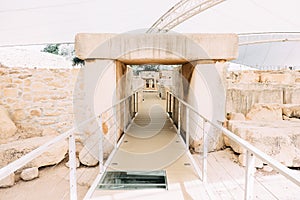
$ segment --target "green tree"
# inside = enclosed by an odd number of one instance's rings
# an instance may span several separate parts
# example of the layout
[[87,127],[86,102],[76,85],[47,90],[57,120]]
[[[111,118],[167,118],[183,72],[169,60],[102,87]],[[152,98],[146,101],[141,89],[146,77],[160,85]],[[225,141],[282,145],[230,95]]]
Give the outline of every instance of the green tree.
[[42,52],[46,52],[54,54],[59,55],[59,48],[60,44],[50,44],[46,45],[46,46],[42,51]]
[[82,66],[85,64],[84,61],[77,57],[75,55],[74,45],[72,44],[49,44],[45,46],[43,50],[40,51],[45,52],[46,52],[62,56],[67,60],[72,61],[72,65],[74,66],[78,66],[78,65]]
[[73,66],[80,65],[84,65],[84,60],[79,59],[81,58],[75,57],[72,59],[73,65],[72,63]]

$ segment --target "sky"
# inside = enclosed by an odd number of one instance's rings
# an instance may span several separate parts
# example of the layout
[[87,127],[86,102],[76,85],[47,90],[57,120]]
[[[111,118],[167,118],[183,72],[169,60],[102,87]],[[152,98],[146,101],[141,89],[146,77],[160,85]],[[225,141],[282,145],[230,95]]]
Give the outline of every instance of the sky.
[[[0,0],[0,46],[7,45],[36,44],[45,43],[74,42],[75,33],[84,32],[117,33],[122,33],[139,29],[145,29],[150,27],[162,15],[180,0],[177,0],[92,0]],[[246,33],[272,31],[287,31],[300,32],[300,12],[298,12],[300,4],[299,0],[287,0],[283,1],[275,0],[228,0],[197,15],[181,24],[173,30],[177,32],[212,33],[228,32],[233,33]]]

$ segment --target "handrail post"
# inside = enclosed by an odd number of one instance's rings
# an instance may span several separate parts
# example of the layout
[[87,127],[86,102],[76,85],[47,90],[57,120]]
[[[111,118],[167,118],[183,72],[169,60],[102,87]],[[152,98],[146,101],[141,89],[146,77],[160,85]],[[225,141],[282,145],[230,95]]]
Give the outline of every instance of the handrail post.
[[123,122],[124,120],[123,127],[123,131],[125,134],[126,128],[126,101],[125,99],[124,103],[123,107],[124,105],[123,114]]
[[138,107],[139,103],[138,105],[139,101],[139,94],[140,93],[136,92],[136,113],[138,113]]
[[[118,126],[118,118],[117,111],[115,112],[115,116],[114,131],[114,148],[118,147],[117,146],[117,138]],[[116,111],[117,109],[117,104],[115,107]],[[119,120],[120,122],[121,120],[122,119]],[[120,109],[121,111],[121,106]],[[120,126],[121,128],[121,125]]]
[[178,125],[177,130],[177,134],[180,135],[181,131],[181,103],[182,102],[178,101],[178,123],[177,121]]
[[133,96],[133,101],[134,101],[133,106],[133,110],[134,116],[137,112],[136,105],[137,102],[136,101],[136,93],[134,93]]
[[246,169],[245,186],[245,194],[244,199],[247,200],[252,200],[253,198],[253,192],[254,182],[255,164],[255,157],[253,153],[248,150],[247,149],[246,158]]
[[202,181],[205,183],[207,180],[207,165],[208,149],[208,143],[207,138],[208,140],[209,123],[205,120],[203,120],[203,153],[202,170]]
[[75,136],[73,131],[69,136],[69,167],[70,185],[70,199],[73,200],[77,200],[77,189],[76,172],[76,149]]
[[189,150],[189,133],[190,135],[189,130],[189,125],[190,127],[189,122],[189,109],[190,108],[186,107],[186,149]]
[[103,162],[103,141],[102,126],[102,118],[100,114],[99,122],[100,126],[99,137],[99,167],[100,173],[104,173]]
[[168,104],[169,95],[167,90],[166,95],[166,110],[167,114],[169,111],[168,107],[169,103]]
[[[172,113],[172,95],[173,94],[169,93],[169,113]],[[173,118],[172,114],[171,117],[172,118]]]

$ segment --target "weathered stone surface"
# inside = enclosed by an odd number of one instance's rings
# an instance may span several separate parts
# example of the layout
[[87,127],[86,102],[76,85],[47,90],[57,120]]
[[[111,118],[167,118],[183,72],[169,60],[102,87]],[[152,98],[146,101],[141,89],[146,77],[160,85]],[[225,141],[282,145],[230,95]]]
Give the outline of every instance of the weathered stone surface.
[[18,96],[18,89],[16,88],[5,88],[3,91],[3,95],[6,97],[10,97],[14,98]]
[[108,132],[108,127],[107,123],[103,122],[102,125],[102,130],[104,134],[107,134]]
[[[21,140],[16,141],[9,143],[0,145],[0,166],[4,166],[19,158],[44,144],[54,138],[54,136],[47,136],[43,137],[38,137]],[[64,159],[66,154],[68,150],[68,145],[66,141],[63,141],[59,143],[54,145],[48,150],[25,166],[26,167],[37,167],[53,165],[59,163]]]
[[287,120],[295,122],[300,122],[300,119],[296,118],[290,118]]
[[0,141],[3,140],[5,140],[10,137],[14,136],[17,130],[17,128],[13,122],[9,117],[8,113],[4,107],[2,106],[0,106]]
[[236,113],[242,113],[245,115],[247,114],[254,104],[259,103],[264,103],[269,104],[267,103],[276,104],[283,104],[284,102],[284,95],[283,88],[278,86],[271,85],[251,84],[252,85],[246,84],[236,84],[231,86],[227,89],[226,110],[227,113],[233,112]]
[[15,174],[13,173],[11,174],[5,178],[1,180],[0,181],[0,188],[10,187],[14,185],[15,181]]
[[[57,135],[57,132],[63,132],[71,128],[74,120],[73,112],[73,97],[72,92],[77,79],[77,74],[81,69],[57,69],[53,70],[36,68],[38,69],[13,68],[13,67],[8,68],[0,66],[1,75],[0,78],[0,89],[1,93],[0,104],[4,106],[10,112],[12,121],[14,122],[17,129],[12,137],[9,131],[5,131],[5,134],[0,134],[0,143],[7,143],[12,141],[19,140],[46,135]],[[80,95],[82,95],[81,89],[76,88],[76,92]],[[53,129],[54,131],[42,131],[46,129]],[[0,131],[6,126],[0,125]],[[0,115],[0,122],[4,119]],[[5,136],[6,139],[1,138]]]
[[50,81],[52,82],[47,82],[47,85],[50,86],[57,88],[61,88],[65,87],[65,82],[61,81],[60,82],[58,81]]
[[17,102],[16,99],[11,98],[7,98],[6,100],[8,104],[15,104]]
[[[208,138],[208,152],[215,151],[222,149],[224,146],[224,140],[223,136],[221,132],[217,130],[212,130],[214,131],[209,132],[214,134],[213,139],[212,138]],[[190,139],[190,148],[192,148],[194,152],[198,153],[202,153],[203,151],[203,138],[198,136],[201,135],[202,136],[203,134],[200,129],[196,132],[200,135],[196,136],[194,134]]]
[[35,96],[33,100],[34,104],[35,103],[42,101],[48,100],[48,97],[46,96]]
[[50,117],[43,116],[39,118],[38,123],[42,125],[49,125],[56,124],[58,122],[57,119],[57,118],[50,116],[52,117]]
[[24,82],[25,87],[26,86],[30,86],[31,84],[31,80],[30,79],[26,79]]
[[33,168],[29,168],[22,170],[22,171],[20,175],[21,179],[25,181],[29,181],[34,179],[38,177],[39,175],[39,171],[37,167],[31,167]]
[[60,100],[65,99],[69,96],[68,95],[67,93],[62,93],[58,94],[54,94],[50,96],[50,99],[55,100]]
[[32,99],[32,98],[31,94],[23,94],[23,99],[26,101],[31,101]]
[[31,89],[34,91],[44,91],[48,89],[46,85],[41,82],[35,82],[31,84]]
[[238,120],[242,121],[246,120],[246,119],[243,113],[236,113],[230,112],[232,113],[228,113],[227,119],[230,120]]
[[262,83],[266,83],[283,84],[291,84],[295,83],[295,76],[291,73],[286,72],[282,72],[278,71],[280,72],[271,72],[261,73],[260,77],[261,76],[260,80]]
[[18,85],[16,84],[11,84],[11,83],[4,86],[7,88],[17,88]]
[[228,147],[230,146],[230,142],[228,137],[224,135],[223,134],[223,138],[225,146]]
[[[76,155],[79,156],[79,154],[83,148],[84,146],[80,140],[79,138],[79,141],[76,141]],[[75,133],[75,135],[81,135],[76,133]]]
[[238,82],[243,83],[258,83],[260,80],[260,75],[254,71],[246,71],[242,73],[240,73],[240,74]]
[[28,78],[32,76],[32,74],[26,74],[18,76],[19,79],[24,79]]
[[246,116],[247,121],[248,120],[261,121],[273,121],[282,120],[282,110],[281,105],[277,104],[255,104],[251,109]]
[[45,115],[43,116],[57,116],[63,113],[56,110],[52,110],[48,109],[50,110],[45,110],[43,114]]
[[35,110],[31,110],[30,113],[31,116],[39,116],[37,117],[41,116],[42,112],[41,113],[41,109],[33,109]]
[[200,153],[198,152],[203,152],[203,138],[199,139],[196,139],[198,140],[192,139],[192,140],[190,144],[190,147],[192,147],[194,151],[195,152]]
[[300,118],[300,104],[285,104],[282,106],[282,110],[283,114],[284,115],[291,118]]
[[273,170],[273,168],[267,165],[264,165],[262,169],[263,171],[268,172],[272,172]]
[[12,119],[15,121],[20,121],[25,119],[26,117],[25,111],[22,109],[17,109],[13,112],[12,117]]
[[[296,122],[284,121],[269,122],[239,121],[230,121],[227,128],[259,149],[285,165],[291,167],[300,167],[300,123]],[[234,151],[238,153],[245,154],[245,149],[244,149],[236,143],[230,140],[229,141],[230,145]]]
[[45,128],[42,132],[42,136],[46,136],[53,135],[57,136],[59,134],[55,129],[51,128]]
[[42,129],[38,128],[37,123],[21,123],[23,124],[18,124],[17,127],[18,129],[16,135],[18,135],[20,139],[25,139],[34,137],[38,137],[42,136]]
[[283,120],[290,120],[290,118],[288,116],[284,115],[283,116]]
[[31,89],[27,87],[24,87],[23,89],[23,93],[31,93]]
[[98,160],[95,155],[94,156],[92,152],[90,152],[90,151],[85,145],[80,152],[79,155],[80,164],[81,162],[83,165],[90,166],[96,166],[98,164]]
[[[179,63],[185,60],[216,59],[230,60],[237,57],[238,37],[234,34],[187,34],[183,35],[177,34],[125,34],[119,35],[103,33],[104,34],[95,34],[81,33],[76,35],[75,42],[76,56],[82,59],[95,58],[117,59],[123,62],[125,61],[138,62],[155,62],[166,63],[175,62]],[[139,49],[139,51],[132,51],[132,49]],[[97,48],[101,44],[102,49]],[[154,48],[149,51],[149,47]],[[171,52],[177,52],[177,55]],[[125,54],[124,52],[130,52]]]
[[[80,164],[80,162],[78,158],[76,158],[76,168],[79,168]],[[65,163],[65,166],[69,168],[69,161]]]
[[284,103],[287,104],[300,104],[300,87],[298,86],[293,85],[289,87],[285,87],[284,90]]

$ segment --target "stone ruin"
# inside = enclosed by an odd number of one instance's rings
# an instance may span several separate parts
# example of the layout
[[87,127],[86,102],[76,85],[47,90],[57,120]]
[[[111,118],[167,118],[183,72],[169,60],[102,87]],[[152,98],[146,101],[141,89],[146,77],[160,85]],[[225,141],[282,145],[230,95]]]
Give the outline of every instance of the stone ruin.
[[[240,71],[238,72],[228,72],[227,77],[227,92],[226,109],[228,121],[226,123],[227,128],[288,167],[300,167],[300,71]],[[77,77],[77,69],[57,69],[53,70],[45,69],[31,69],[7,68],[1,65],[0,72],[1,76],[0,123],[0,168],[40,146],[71,127],[73,122],[72,111],[72,96],[65,93],[72,91]],[[15,182],[15,175],[20,176],[22,180],[30,180],[38,177],[38,168],[58,164],[65,158],[68,148],[67,142],[63,142],[54,148],[35,159],[24,167],[0,182],[0,187],[12,186]],[[238,155],[239,164],[245,165],[245,150],[224,136],[225,146],[231,147]],[[85,165],[96,165],[98,161],[93,158],[89,159],[85,157],[80,162]],[[256,167],[261,167],[265,164],[257,159]],[[72,81],[68,84],[60,84],[71,77]],[[44,93],[31,91],[30,89],[44,91]],[[49,103],[55,105],[55,110],[51,107]],[[66,124],[61,124],[62,120]]]
[[[227,100],[226,104],[227,116],[227,128],[250,143],[286,166],[291,167],[300,167],[300,71],[294,71],[287,70],[283,71],[237,71],[228,73],[227,80]],[[230,147],[239,155],[238,160],[242,165],[246,165],[245,154],[245,150],[234,142],[225,137],[224,138],[225,145]],[[256,167],[263,167],[263,162],[256,158]]]

